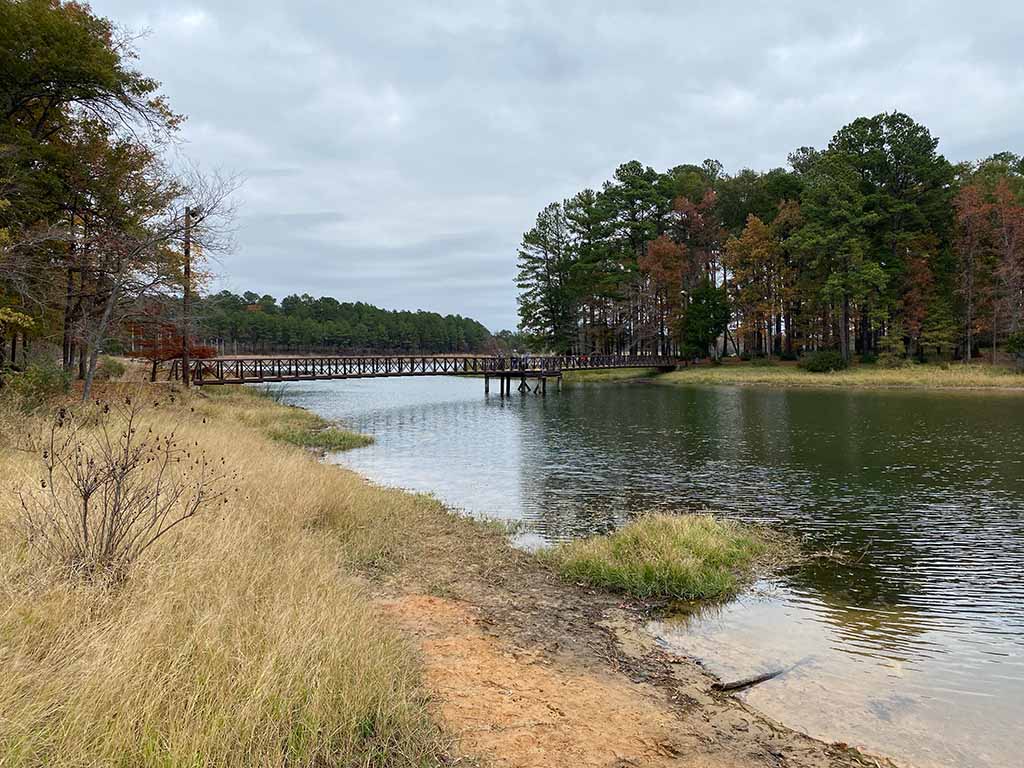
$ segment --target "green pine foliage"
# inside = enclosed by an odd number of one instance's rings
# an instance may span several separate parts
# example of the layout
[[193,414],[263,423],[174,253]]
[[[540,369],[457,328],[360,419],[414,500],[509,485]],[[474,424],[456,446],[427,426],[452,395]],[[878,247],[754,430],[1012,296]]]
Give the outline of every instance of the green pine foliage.
[[806,355],[800,362],[800,367],[812,373],[825,373],[845,369],[847,366],[847,361],[841,354],[833,350],[823,350]]
[[330,297],[314,298],[308,295],[291,295],[278,302],[274,297],[247,292],[241,295],[223,291],[200,300],[197,307],[200,324],[199,335],[204,341],[217,344],[230,351],[236,346],[240,351],[273,352],[324,350],[347,352],[470,353],[487,350],[491,342],[491,333],[477,321],[457,315],[443,316],[433,312],[389,311],[362,302],[344,303]]
[[835,349],[845,361],[882,354],[888,358],[969,357],[981,340],[1000,344],[1024,322],[1022,263],[1024,247],[1024,159],[1006,151],[978,163],[954,165],[939,153],[937,136],[902,112],[858,118],[838,130],[825,149],[801,147],[789,155],[789,167],[727,174],[717,161],[680,165],[661,173],[636,161],[622,164],[599,190],[588,189],[541,212],[519,249],[520,321],[538,346],[557,351],[669,354],[735,354],[739,356],[794,359],[807,350]]
[[950,302],[938,296],[931,305],[921,333],[920,343],[923,354],[927,357],[934,357],[938,359],[947,359],[951,357],[956,346],[959,328]]
[[730,307],[727,293],[724,287],[716,287],[709,280],[705,280],[693,291],[681,314],[679,323],[684,352],[704,356],[716,339],[726,330],[730,317]]

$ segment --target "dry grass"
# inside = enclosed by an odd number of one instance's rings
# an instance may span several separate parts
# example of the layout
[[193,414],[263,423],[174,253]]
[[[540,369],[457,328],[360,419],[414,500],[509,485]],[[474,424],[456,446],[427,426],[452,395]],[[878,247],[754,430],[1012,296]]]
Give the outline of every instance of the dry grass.
[[716,599],[732,595],[751,578],[760,566],[790,559],[796,555],[792,542],[752,527],[706,515],[651,515],[640,518],[610,534],[571,542],[557,546],[547,554],[564,578],[607,589],[622,591],[641,598]]
[[435,501],[370,486],[350,472],[318,463],[307,451],[271,442],[263,433],[285,413],[282,406],[232,390],[212,397],[198,393],[146,415],[147,425],[164,432],[177,424],[179,436],[197,442],[238,472],[237,490],[217,512],[198,516],[169,540],[147,552],[119,589],[67,581],[46,567],[7,524],[16,512],[12,483],[33,483],[38,458],[27,452],[0,447],[0,657],[0,766],[436,766],[441,754],[439,733],[428,717],[414,655],[398,631],[374,612],[364,590],[366,572],[400,563],[417,520],[437,518]]
[[810,373],[791,363],[781,363],[773,365],[759,365],[739,363],[727,363],[719,366],[705,365],[686,368],[657,377],[659,383],[674,384],[754,384],[788,386],[874,388],[995,388],[1024,390],[1024,376],[1012,369],[979,364],[965,365],[955,363],[947,365],[921,364],[892,369],[874,365],[859,365],[845,370],[828,373]]

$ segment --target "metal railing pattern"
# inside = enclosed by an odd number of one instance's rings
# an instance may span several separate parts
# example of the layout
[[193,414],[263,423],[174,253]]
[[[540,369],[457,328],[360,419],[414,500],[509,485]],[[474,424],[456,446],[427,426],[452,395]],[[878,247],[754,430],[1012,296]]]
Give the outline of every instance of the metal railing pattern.
[[[386,356],[313,357],[240,357],[191,360],[189,364],[189,378],[192,383],[199,385],[408,376],[492,375],[497,376],[556,376],[567,370],[646,367],[659,368],[675,367],[680,362],[672,357],[648,355],[501,356],[421,355],[390,355]],[[180,359],[172,363],[171,378],[181,379]]]

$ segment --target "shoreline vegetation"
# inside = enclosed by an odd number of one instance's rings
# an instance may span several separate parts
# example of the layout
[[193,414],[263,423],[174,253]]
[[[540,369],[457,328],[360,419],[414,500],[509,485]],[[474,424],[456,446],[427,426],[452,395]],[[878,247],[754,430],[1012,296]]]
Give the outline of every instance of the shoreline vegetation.
[[[793,362],[730,362],[717,365],[703,363],[669,372],[661,372],[656,369],[621,369],[606,371],[566,372],[566,383],[589,382],[609,382],[645,380],[664,385],[759,385],[783,387],[807,387],[869,389],[875,388],[924,389],[999,390],[1024,392],[1024,375],[1011,367],[995,367],[985,364],[964,365],[960,363],[940,364],[914,364],[896,368],[889,368],[868,364],[857,365],[843,370],[821,373],[806,371]],[[581,377],[577,373],[588,374]]]
[[690,358],[722,352],[753,357],[816,356],[827,350],[845,365],[864,355],[890,361],[974,360],[985,350],[993,362],[1006,355],[1024,361],[1024,269],[1024,157],[1001,151],[975,161],[952,163],[939,150],[939,138],[909,114],[896,110],[853,119],[838,129],[824,148],[794,147],[784,168],[729,170],[710,157],[699,164],[685,161],[660,169],[626,157],[605,182],[544,206],[522,237],[516,258],[520,329],[535,350],[608,352],[623,348]]
[[600,383],[622,381],[629,381],[654,377],[660,375],[659,368],[625,368],[621,369],[570,370],[564,371],[563,378],[566,383]]
[[[281,402],[282,396],[281,390],[266,388],[240,388],[241,397],[253,397],[272,401],[285,410],[252,408],[246,410],[248,421],[263,428],[267,437],[300,447],[327,452],[339,452],[370,445],[375,441],[372,436],[354,432],[336,425],[310,411]],[[221,396],[238,399],[233,390],[220,391],[215,386],[212,391],[214,397]],[[240,400],[237,405],[244,406],[246,401]]]
[[148,404],[138,430],[174,436],[235,474],[222,503],[201,511],[133,565],[124,584],[70,578],[27,545],[19,527],[18,493],[40,483],[41,447],[34,439],[50,420],[43,416],[20,416],[0,446],[0,475],[13,481],[0,489],[0,587],[4,608],[0,613],[0,755],[5,766],[166,765],[240,766],[338,764],[400,766],[435,765],[448,746],[428,711],[415,654],[399,629],[380,619],[362,573],[398,563],[417,521],[435,513],[433,501],[369,486],[354,475],[318,461],[308,450],[273,439],[272,426],[281,420],[303,430],[312,424],[288,407],[240,388],[172,395],[168,388],[108,383],[97,394],[111,403],[134,397]]
[[557,545],[543,556],[553,564],[564,579],[627,594],[638,599],[721,600],[735,595],[756,577],[798,558],[798,546],[782,535],[707,514],[659,515],[640,517],[614,532]]
[[[375,486],[352,472],[323,462],[274,431],[283,423],[297,434],[315,434],[323,423],[250,388],[228,387],[190,392],[107,381],[99,386],[101,398],[162,400],[146,412],[140,426],[198,446],[233,471],[233,487],[217,510],[200,512],[133,566],[123,583],[69,579],[44,561],[19,535],[16,486],[0,489],[0,588],[6,609],[0,613],[0,654],[9,673],[0,678],[0,752],[10,766],[105,764],[237,766],[274,765],[432,766],[463,759],[518,765],[541,759],[555,765],[568,753],[583,764],[605,764],[624,754],[652,766],[728,757],[729,765],[769,766],[766,742],[793,754],[793,766],[874,765],[855,750],[810,739],[769,722],[713,689],[713,680],[690,660],[667,657],[641,629],[650,608],[601,588],[582,586],[535,555],[511,548],[503,531],[453,513],[428,496]],[[668,589],[668,594],[729,594],[771,546],[733,524],[695,516],[671,535],[689,537],[691,559],[720,547],[704,588]],[[38,434],[46,418],[20,415],[0,446],[0,472],[26,489],[39,474]],[[619,535],[648,539],[655,524],[664,556],[674,543],[660,528],[670,522],[651,517]],[[515,733],[523,718],[538,722],[526,744]],[[630,591],[650,595],[665,591],[660,584]],[[674,705],[680,696],[697,703],[684,712]]]

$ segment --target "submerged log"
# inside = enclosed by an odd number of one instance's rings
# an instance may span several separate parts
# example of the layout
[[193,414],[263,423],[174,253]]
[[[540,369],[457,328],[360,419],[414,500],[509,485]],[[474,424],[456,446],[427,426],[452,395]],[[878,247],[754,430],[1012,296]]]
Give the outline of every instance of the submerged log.
[[786,669],[776,670],[726,683],[718,682],[712,685],[713,690],[724,692],[736,691],[748,688],[774,678],[782,674]]

